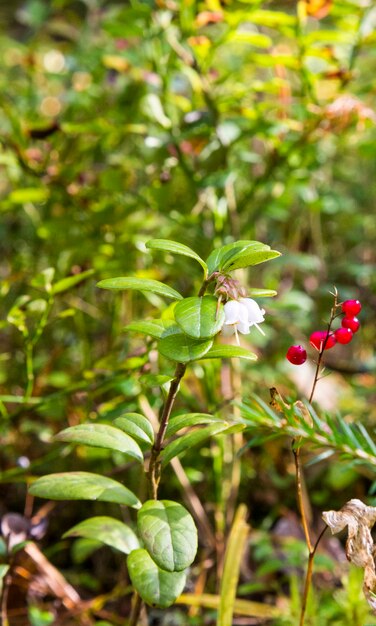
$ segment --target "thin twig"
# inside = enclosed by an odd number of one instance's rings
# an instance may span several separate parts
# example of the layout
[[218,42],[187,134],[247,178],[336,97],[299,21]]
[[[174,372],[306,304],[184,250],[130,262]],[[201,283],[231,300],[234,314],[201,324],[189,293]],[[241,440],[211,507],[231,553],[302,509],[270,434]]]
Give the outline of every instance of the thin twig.
[[136,591],[134,597],[134,602],[133,604],[128,626],[137,626],[139,619],[142,607],[142,600],[138,593]]
[[[301,465],[300,452],[300,448],[293,448],[294,459],[295,463],[296,485],[296,494],[299,512],[300,512],[301,520],[307,546],[310,554],[312,550],[312,545],[309,528],[309,525],[304,505],[303,488],[303,474]],[[296,443],[294,439],[293,444]]]
[[153,447],[152,446],[148,475],[148,485],[150,498],[156,500],[157,498],[161,472],[160,469],[161,468],[160,455],[171,412],[180,384],[180,382],[186,371],[186,365],[183,363],[177,363],[174,379],[171,381],[168,395],[164,405],[159,428]]
[[318,537],[314,546],[310,548],[309,553],[306,575],[303,594],[301,608],[301,612],[299,626],[304,626],[304,622],[309,592],[311,584],[313,571],[313,564],[315,555],[319,544],[327,528],[326,524]]

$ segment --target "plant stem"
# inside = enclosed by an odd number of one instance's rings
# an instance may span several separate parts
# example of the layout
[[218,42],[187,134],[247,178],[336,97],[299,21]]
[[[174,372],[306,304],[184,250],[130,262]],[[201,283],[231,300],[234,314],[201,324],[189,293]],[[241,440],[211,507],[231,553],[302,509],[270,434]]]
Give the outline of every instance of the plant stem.
[[34,374],[33,353],[33,344],[29,341],[28,341],[25,348],[26,364],[26,370],[27,382],[23,400],[25,403],[29,400],[33,393],[35,376]]
[[162,448],[164,438],[168,424],[169,419],[173,406],[180,384],[180,382],[186,371],[186,365],[182,363],[177,363],[174,377],[171,382],[167,398],[164,405],[159,428],[153,447],[152,446],[148,475],[148,479],[149,497],[152,499],[157,499],[159,485],[161,472],[160,455]]
[[[160,454],[162,450],[164,439],[172,409],[179,389],[180,383],[186,371],[187,365],[183,363],[177,362],[174,377],[170,384],[169,391],[165,402],[163,408],[158,431],[156,435],[154,444],[151,450],[148,473],[147,471],[148,490],[150,499],[158,500],[158,490],[161,477],[161,465]],[[143,604],[141,597],[135,591],[134,598],[134,602],[128,626],[137,626],[142,608]],[[203,281],[198,296],[203,297],[210,282],[214,279],[213,273]]]
[[[310,536],[309,525],[304,505],[303,486],[303,474],[301,465],[300,452],[300,448],[294,448],[293,451],[295,463],[296,487],[296,494],[299,512],[300,512],[301,520],[307,546],[310,554],[312,550],[312,544]],[[296,443],[294,439],[293,444]]]
[[316,366],[315,374],[313,383],[311,391],[309,398],[309,403],[311,403],[313,398],[317,383],[319,379],[320,369],[322,361],[323,356],[330,333],[331,327],[334,320],[337,314],[338,302],[338,295],[335,287],[334,294],[334,301],[333,306],[331,310],[330,318],[327,327],[327,332],[323,342],[320,348]]
[[313,547],[311,546],[309,550],[309,554],[306,575],[303,593],[301,608],[301,613],[300,617],[299,626],[304,626],[305,615],[306,611],[307,604],[309,591],[311,585],[313,570],[313,563],[316,552],[319,544],[327,528],[326,524],[317,539]]
[[26,336],[25,352],[26,362],[26,370],[27,382],[23,400],[26,402],[32,397],[34,388],[35,378],[33,354],[34,348],[41,336],[48,321],[48,319],[53,303],[53,297],[50,293],[45,309],[32,338]]
[[138,593],[136,592],[135,591],[134,598],[134,602],[132,607],[131,614],[129,620],[128,626],[137,626],[139,620],[140,614],[142,607],[142,600]]
[[[173,406],[180,386],[180,382],[184,375],[187,367],[184,363],[177,363],[174,377],[170,384],[168,395],[164,404],[159,427],[151,453],[148,473],[147,473],[149,497],[157,501],[158,493],[158,489],[161,476],[161,467],[160,454],[162,450],[164,438]],[[137,626],[142,608],[143,602],[139,594],[135,591],[133,606],[129,620],[128,626]]]

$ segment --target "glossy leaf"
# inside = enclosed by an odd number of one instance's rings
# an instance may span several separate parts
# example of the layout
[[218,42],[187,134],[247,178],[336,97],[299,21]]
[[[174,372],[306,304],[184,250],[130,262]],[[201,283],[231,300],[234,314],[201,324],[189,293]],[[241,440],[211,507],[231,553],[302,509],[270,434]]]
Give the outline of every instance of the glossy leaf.
[[56,500],[95,500],[118,503],[130,506],[134,508],[140,508],[141,504],[137,497],[128,489],[120,483],[112,479],[97,474],[86,472],[67,472],[47,475],[36,480],[29,489],[30,494],[38,497]]
[[120,429],[138,441],[152,445],[154,441],[154,432],[151,423],[143,414],[131,413],[126,413],[122,416],[115,419],[114,424]]
[[132,277],[118,277],[116,278],[107,279],[100,281],[97,285],[97,287],[105,289],[116,290],[135,290],[147,292],[152,292],[169,298],[178,300],[182,299],[181,294],[163,283],[155,280]]
[[256,354],[246,349],[239,346],[234,345],[222,344],[215,344],[201,359],[224,358],[241,358],[254,361],[258,358]]
[[177,303],[174,310],[175,320],[184,332],[191,337],[198,339],[205,339],[213,337],[220,331],[225,320],[225,314],[223,305],[218,306],[218,300],[213,296],[205,296],[201,297],[192,297],[186,298]]
[[94,270],[92,269],[62,279],[53,284],[51,288],[51,293],[55,295],[66,291],[70,289],[84,280],[94,274]]
[[137,332],[145,334],[157,339],[167,335],[176,330],[176,325],[173,320],[165,320],[155,319],[157,320],[145,321],[138,321],[132,322],[125,327],[124,326],[124,330],[129,331]]
[[172,605],[183,590],[186,582],[186,574],[184,571],[180,572],[168,572],[158,567],[151,557],[145,549],[138,549],[130,553],[127,560],[129,574],[132,584],[143,600],[150,606],[161,608],[166,608]]
[[228,423],[224,422],[213,424],[208,426],[194,431],[181,436],[167,445],[161,453],[162,463],[163,466],[167,465],[173,458],[186,452],[187,450],[200,443],[211,436],[218,434],[228,428]]
[[241,240],[221,247],[221,248],[216,249],[208,256],[207,262],[210,273],[224,269],[225,265],[236,255],[247,250],[250,252],[251,250],[258,251],[271,249],[267,245],[257,241],[245,240]]
[[158,344],[158,349],[161,354],[167,358],[177,362],[185,363],[202,358],[211,347],[213,343],[211,339],[200,341],[189,337],[185,334],[181,332],[177,332],[161,339]]
[[280,256],[280,253],[277,251],[268,249],[266,250],[254,250],[249,250],[241,251],[231,257],[223,266],[223,271],[232,271],[236,269],[243,268],[250,266],[254,266]]
[[166,433],[166,437],[170,437],[177,433],[180,430],[187,427],[213,423],[213,422],[217,423],[219,421],[218,418],[212,415],[201,413],[189,413],[176,416],[171,418],[167,427]]
[[144,503],[137,516],[138,531],[146,549],[157,565],[162,569],[171,572],[181,571],[188,567],[194,560],[197,550],[197,530],[191,514],[181,505],[169,500],[150,500]]
[[205,262],[197,253],[187,246],[178,242],[173,241],[164,239],[153,239],[146,242],[146,247],[150,249],[156,249],[171,253],[189,257],[195,259],[201,265],[204,270],[206,277],[208,269]]
[[142,452],[138,444],[127,434],[118,428],[109,425],[101,424],[81,424],[81,425],[70,427],[62,431],[55,436],[56,440],[81,444],[97,447],[120,451],[137,460],[143,463],[143,457]]
[[139,548],[139,542],[137,536],[131,528],[119,520],[106,516],[100,516],[87,519],[73,527],[63,535],[64,538],[69,536],[76,537],[83,537],[96,540],[114,548],[128,555],[133,550]]

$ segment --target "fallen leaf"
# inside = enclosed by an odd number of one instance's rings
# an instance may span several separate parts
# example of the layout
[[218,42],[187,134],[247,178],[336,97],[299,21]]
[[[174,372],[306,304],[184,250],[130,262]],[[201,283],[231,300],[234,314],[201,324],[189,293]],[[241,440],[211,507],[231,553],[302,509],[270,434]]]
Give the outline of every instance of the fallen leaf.
[[334,535],[348,526],[348,537],[346,543],[346,553],[347,559],[355,565],[364,568],[364,577],[363,590],[366,598],[373,611],[376,613],[376,576],[374,556],[375,547],[373,541],[371,530],[376,521],[376,507],[368,506],[358,499],[353,499],[348,502],[338,511],[331,511],[323,512],[322,517]]

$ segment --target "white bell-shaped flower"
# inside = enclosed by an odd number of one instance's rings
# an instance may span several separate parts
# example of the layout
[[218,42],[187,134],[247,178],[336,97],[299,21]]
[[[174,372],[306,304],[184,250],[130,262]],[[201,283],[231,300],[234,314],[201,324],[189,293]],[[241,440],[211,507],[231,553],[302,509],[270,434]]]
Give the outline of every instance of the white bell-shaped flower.
[[230,300],[224,305],[225,321],[222,330],[222,334],[226,336],[236,335],[239,344],[238,333],[247,334],[250,332],[250,327],[255,325],[258,330],[263,334],[264,334],[258,325],[264,321],[265,310],[260,308],[255,300],[248,298],[241,298],[238,300]]
[[242,304],[247,308],[249,326],[257,325],[265,321],[264,318],[265,314],[265,310],[260,308],[256,301],[250,298],[240,298],[239,301]]

